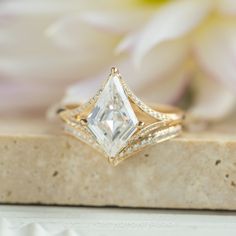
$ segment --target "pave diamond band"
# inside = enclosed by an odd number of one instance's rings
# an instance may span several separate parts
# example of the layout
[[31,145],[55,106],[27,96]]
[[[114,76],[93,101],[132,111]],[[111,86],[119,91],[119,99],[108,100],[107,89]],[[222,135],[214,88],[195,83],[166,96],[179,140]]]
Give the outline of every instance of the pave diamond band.
[[102,89],[99,90],[97,94],[86,103],[72,106],[68,106],[60,110],[59,115],[66,124],[65,131],[70,134],[91,146],[102,153],[114,166],[123,160],[147,146],[167,140],[176,136],[181,132],[184,115],[182,111],[176,108],[165,106],[148,106],[135,96],[127,86],[116,68],[112,68],[111,72]]

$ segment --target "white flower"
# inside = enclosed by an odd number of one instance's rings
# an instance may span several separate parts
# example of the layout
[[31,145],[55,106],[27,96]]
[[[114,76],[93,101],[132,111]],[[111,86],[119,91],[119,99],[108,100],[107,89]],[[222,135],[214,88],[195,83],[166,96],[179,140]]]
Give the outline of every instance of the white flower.
[[[167,102],[173,102],[179,99],[189,84],[195,91],[194,103],[189,111],[196,117],[208,119],[213,119],[222,117],[230,112],[235,105],[236,71],[236,2],[228,0],[209,1],[203,0],[180,0],[178,1],[169,1],[165,4],[156,7],[156,10],[147,11],[149,15],[145,14],[140,15],[138,26],[136,18],[138,10],[130,9],[128,3],[126,10],[121,10],[117,11],[116,9],[99,12],[99,11],[84,13],[82,17],[87,23],[95,27],[111,33],[120,33],[121,41],[116,48],[119,52],[126,52],[125,58],[120,58],[122,71],[139,92],[144,88],[144,92],[157,100]],[[78,90],[75,88],[70,89],[75,94]],[[132,66],[132,62],[138,67],[138,69]],[[130,55],[132,61],[130,64]]]
[[[17,77],[23,81],[33,79],[44,81],[48,84],[58,84],[57,90],[52,88],[52,92],[61,92],[59,85],[79,79],[78,83],[68,89],[64,102],[86,99],[92,94],[106,76],[111,65],[116,65],[135,92],[148,100],[159,102],[177,103],[192,89],[193,102],[189,110],[196,118],[211,119],[218,119],[228,114],[235,105],[236,73],[236,0],[230,0],[145,0],[124,0],[116,1],[112,0],[90,1],[58,1],[54,0],[34,1],[25,0],[20,2],[16,1],[5,2],[5,6],[0,11],[13,15],[19,15],[24,18],[13,24],[13,29],[8,27],[7,32],[12,33],[16,37],[8,37],[0,32],[0,40],[4,46],[5,55],[0,57],[0,66],[8,76]],[[5,43],[9,44],[9,48],[6,49]]]

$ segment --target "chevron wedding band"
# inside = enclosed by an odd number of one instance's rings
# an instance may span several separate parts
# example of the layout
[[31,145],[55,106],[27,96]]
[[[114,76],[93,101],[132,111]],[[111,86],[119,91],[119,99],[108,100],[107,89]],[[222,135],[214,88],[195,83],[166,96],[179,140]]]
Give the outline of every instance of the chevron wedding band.
[[59,115],[65,124],[65,131],[100,152],[111,164],[116,165],[131,156],[137,152],[142,150],[148,146],[168,140],[180,134],[182,130],[182,126],[184,117],[184,113],[179,109],[174,107],[160,105],[150,106],[146,104],[133,94],[124,81],[117,68],[112,68],[110,74],[101,89],[85,104],[78,104],[60,109]]

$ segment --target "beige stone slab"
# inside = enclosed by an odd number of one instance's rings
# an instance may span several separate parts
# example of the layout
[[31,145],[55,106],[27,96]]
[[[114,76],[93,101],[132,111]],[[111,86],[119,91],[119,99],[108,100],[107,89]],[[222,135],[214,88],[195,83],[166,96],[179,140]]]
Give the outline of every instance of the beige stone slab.
[[0,124],[0,203],[30,203],[76,205],[93,205],[98,206],[109,205],[133,207],[175,208],[190,209],[219,209],[236,210],[236,130],[233,122],[228,122],[214,126],[207,131],[195,133],[185,133],[180,137],[151,147],[115,167],[110,166],[98,153],[79,141],[62,133],[58,124],[50,124],[40,120],[26,120],[17,122],[13,120],[2,120]]

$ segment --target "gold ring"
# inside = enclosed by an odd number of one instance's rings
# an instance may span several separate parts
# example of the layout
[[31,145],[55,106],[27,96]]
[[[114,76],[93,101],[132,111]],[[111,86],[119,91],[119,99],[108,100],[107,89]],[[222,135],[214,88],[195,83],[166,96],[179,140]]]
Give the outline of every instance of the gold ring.
[[183,111],[174,107],[163,105],[147,105],[138,98],[133,93],[128,87],[121,76],[117,68],[112,67],[110,74],[102,87],[87,103],[81,104],[71,104],[59,110],[58,113],[65,124],[65,132],[84,142],[103,154],[103,155],[111,164],[116,165],[130,156],[146,147],[172,138],[180,134],[182,130],[184,115]]

